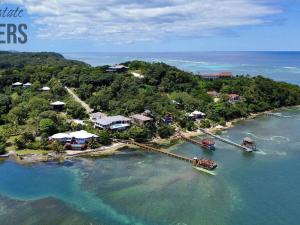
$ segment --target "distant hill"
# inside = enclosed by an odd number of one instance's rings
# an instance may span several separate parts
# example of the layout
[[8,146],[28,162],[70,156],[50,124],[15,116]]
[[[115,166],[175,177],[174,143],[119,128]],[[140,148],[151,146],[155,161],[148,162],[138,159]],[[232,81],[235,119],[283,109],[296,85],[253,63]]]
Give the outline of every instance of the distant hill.
[[38,53],[24,52],[0,51],[0,69],[7,69],[13,67],[22,68],[26,65],[54,65],[67,66],[78,65],[85,66],[83,65],[89,66],[86,63],[78,61],[65,59],[61,54],[52,52],[44,52]]

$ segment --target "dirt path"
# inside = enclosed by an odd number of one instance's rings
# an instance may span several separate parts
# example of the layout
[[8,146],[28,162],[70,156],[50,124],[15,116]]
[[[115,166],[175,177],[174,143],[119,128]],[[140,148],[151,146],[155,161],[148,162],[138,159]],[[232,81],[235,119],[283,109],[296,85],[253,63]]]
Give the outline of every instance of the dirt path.
[[69,94],[73,97],[75,101],[81,104],[84,109],[85,107],[85,109],[88,114],[92,112],[93,112],[93,108],[92,110],[89,105],[83,101],[76,95],[74,91],[69,88],[65,86],[65,87]]

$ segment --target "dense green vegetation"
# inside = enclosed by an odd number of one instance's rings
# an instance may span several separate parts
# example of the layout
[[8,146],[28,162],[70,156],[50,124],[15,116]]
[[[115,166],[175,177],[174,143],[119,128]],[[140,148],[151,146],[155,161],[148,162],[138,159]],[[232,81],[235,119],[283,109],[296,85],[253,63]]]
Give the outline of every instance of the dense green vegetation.
[[[93,129],[92,125],[88,125],[85,129],[100,135],[100,144],[107,144],[111,142],[110,137],[123,138],[133,138],[140,141],[144,141],[154,136],[169,137],[175,132],[174,125],[193,131],[198,126],[209,127],[214,123],[223,124],[228,120],[249,115],[254,112],[259,112],[283,106],[300,105],[300,90],[298,86],[272,80],[261,76],[254,77],[240,76],[233,79],[220,79],[212,81],[206,81],[192,74],[162,63],[150,63],[138,61],[125,62],[130,71],[140,71],[145,78],[137,78],[128,73],[105,73],[107,66],[99,67],[92,67],[86,64],[64,59],[61,55],[54,53],[20,53],[0,52],[0,58],[0,151],[5,139],[15,136],[14,145],[18,148],[50,149],[52,147],[47,145],[47,137],[56,132],[79,129],[83,127],[68,122],[68,119],[77,118],[87,118],[83,108],[70,97],[64,88],[65,85],[75,89],[78,95],[97,111],[102,111],[112,115],[121,114],[126,116],[136,113],[140,113],[147,109],[151,111],[154,118],[154,124],[146,126],[133,126],[128,131],[111,134],[105,131]],[[198,124],[188,119],[185,114],[198,110],[206,113],[207,119]],[[65,110],[61,112],[54,111],[49,103],[58,100],[63,101],[67,103]],[[30,81],[33,85],[27,89],[21,88],[13,89],[11,84],[18,81],[25,83]],[[173,126],[164,124],[161,119],[167,114],[171,114],[174,120]],[[232,93],[242,96],[241,101],[230,103],[227,96]],[[220,101],[215,103],[213,98],[207,94],[207,91],[216,91],[220,93]],[[46,84],[52,91],[42,93],[39,89]],[[52,148],[59,149],[59,145]]]
[[23,68],[27,66],[25,65],[52,65],[67,66],[71,66],[75,64],[80,65],[86,65],[85,63],[71,60],[65,60],[63,56],[57,53],[51,53],[47,52],[43,53],[28,53],[16,52],[0,51],[0,69],[5,69],[14,67],[19,68]]

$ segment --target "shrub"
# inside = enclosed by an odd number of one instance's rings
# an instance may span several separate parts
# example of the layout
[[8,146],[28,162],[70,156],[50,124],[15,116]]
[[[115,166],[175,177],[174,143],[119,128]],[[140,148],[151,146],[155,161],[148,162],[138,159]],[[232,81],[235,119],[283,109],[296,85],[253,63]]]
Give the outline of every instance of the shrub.
[[55,141],[50,145],[50,149],[55,152],[57,153],[61,153],[64,152],[64,147],[60,142],[56,141]]
[[175,128],[174,128],[170,126],[161,126],[163,127],[159,127],[158,130],[158,135],[162,138],[167,138],[171,136],[175,133]]
[[20,135],[22,136],[16,138],[15,140],[15,144],[18,150],[21,150],[26,148],[26,141],[23,135]]
[[56,124],[52,121],[54,120],[48,119],[42,119],[39,124],[40,131],[43,133],[47,134],[48,136],[52,135],[57,132]]

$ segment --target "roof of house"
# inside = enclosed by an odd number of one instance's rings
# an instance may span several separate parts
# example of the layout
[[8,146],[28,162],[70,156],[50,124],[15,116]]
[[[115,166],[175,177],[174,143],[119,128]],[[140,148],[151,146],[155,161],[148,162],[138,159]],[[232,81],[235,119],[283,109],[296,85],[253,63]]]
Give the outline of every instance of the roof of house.
[[45,91],[49,91],[50,89],[50,88],[46,86],[42,88],[39,90]]
[[232,72],[219,72],[221,73],[207,74],[202,74],[199,76],[204,77],[231,77],[233,76]]
[[22,85],[24,86],[29,86],[33,85],[29,82],[28,82],[24,84]]
[[130,116],[131,118],[145,122],[153,120],[152,118],[145,116],[141,114],[137,114]]
[[78,131],[70,133],[71,136],[79,139],[95,138],[99,137],[98,136],[94,134],[88,132],[84,130],[80,130],[82,131]]
[[232,77],[233,76],[232,72],[222,72],[218,74],[218,76],[223,77]]
[[206,114],[202,112],[195,110],[197,111],[192,112],[192,114],[196,115],[200,115],[205,116]]
[[123,65],[117,64],[113,66],[108,67],[110,68],[108,69],[123,69],[124,68],[128,69],[129,68]]
[[24,84],[20,82],[16,82],[16,83],[11,84],[14,86],[20,86]]
[[116,115],[118,116],[110,116],[104,117],[100,119],[99,119],[95,122],[105,126],[109,125],[115,122],[127,122],[131,121],[131,119],[120,115]]
[[50,137],[50,139],[67,139],[71,138],[82,139],[97,138],[98,136],[94,134],[92,134],[84,130],[79,131],[73,132],[59,133],[55,134]]
[[65,105],[65,103],[60,101],[58,101],[51,103],[52,106],[56,106]]

